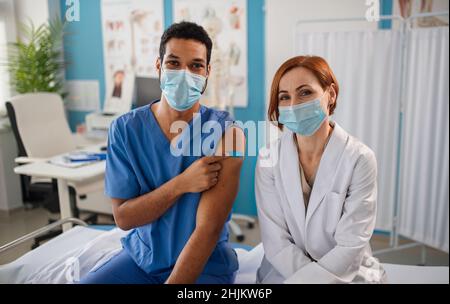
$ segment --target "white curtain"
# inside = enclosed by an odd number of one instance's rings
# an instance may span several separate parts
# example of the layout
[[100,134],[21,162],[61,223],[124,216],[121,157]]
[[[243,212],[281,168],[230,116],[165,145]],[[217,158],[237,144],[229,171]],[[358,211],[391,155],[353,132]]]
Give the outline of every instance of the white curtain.
[[449,248],[449,36],[448,27],[441,28],[413,29],[408,34],[408,45],[405,112],[404,119],[404,135],[402,159],[401,186],[400,233],[405,236],[448,252]]
[[394,205],[398,132],[399,119],[400,65],[401,32],[394,31],[364,31],[330,32],[319,33],[309,32],[297,33],[295,41],[295,55],[317,55],[325,58],[336,75],[340,89],[334,120],[338,123],[352,135],[358,138],[372,149],[376,154],[378,165],[378,206],[377,229],[392,230],[392,218]]

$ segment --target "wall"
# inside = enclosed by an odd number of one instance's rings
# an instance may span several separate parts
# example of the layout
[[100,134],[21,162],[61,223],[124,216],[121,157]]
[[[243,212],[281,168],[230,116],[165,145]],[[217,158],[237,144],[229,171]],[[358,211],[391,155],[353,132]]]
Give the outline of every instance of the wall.
[[[100,98],[101,108],[103,104],[105,86],[104,77],[103,52],[100,0],[80,0],[80,21],[67,23],[66,31],[70,34],[66,36],[64,43],[64,48],[65,58],[68,64],[65,76],[67,80],[99,80]],[[69,111],[69,124],[74,132],[77,125],[84,122],[85,116],[89,112]],[[60,15],[64,17],[66,9],[66,0],[60,0]]]
[[[7,48],[3,46],[8,42],[12,42],[15,41],[16,35],[16,30],[14,14],[14,4],[12,0],[0,0],[0,61],[5,59],[7,56]],[[6,109],[4,103],[13,93],[9,85],[9,76],[7,72],[7,68],[3,66],[0,66],[0,117],[6,116]]]
[[48,21],[49,15],[49,2],[46,0],[14,0],[15,11],[16,21],[18,23],[25,22],[27,23],[30,19],[36,26]]

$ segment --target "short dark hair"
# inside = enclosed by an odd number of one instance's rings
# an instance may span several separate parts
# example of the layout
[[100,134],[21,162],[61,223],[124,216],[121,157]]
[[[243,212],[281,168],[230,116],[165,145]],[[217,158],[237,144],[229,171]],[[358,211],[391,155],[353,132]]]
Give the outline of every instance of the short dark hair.
[[201,26],[195,23],[191,22],[182,21],[182,22],[173,24],[165,30],[161,38],[159,52],[160,59],[162,62],[166,51],[166,45],[169,40],[173,38],[186,39],[190,39],[195,40],[205,45],[207,52],[207,64],[209,64],[211,58],[212,46],[212,42],[208,34],[205,29]]

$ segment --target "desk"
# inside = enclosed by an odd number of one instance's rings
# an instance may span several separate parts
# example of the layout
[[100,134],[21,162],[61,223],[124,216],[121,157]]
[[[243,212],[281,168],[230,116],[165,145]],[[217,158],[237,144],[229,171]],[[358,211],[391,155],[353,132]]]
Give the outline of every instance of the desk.
[[[69,189],[69,182],[84,182],[96,179],[103,175],[104,175],[106,162],[104,161],[97,162],[76,168],[66,168],[52,164],[44,160],[33,163],[20,166],[14,168],[15,174],[26,175],[36,177],[55,179],[57,180],[58,194],[61,214],[61,218],[71,217],[73,216],[70,204]],[[94,146],[83,150],[95,152],[100,150],[100,146]],[[65,224],[63,227],[63,231],[69,230],[72,224]]]

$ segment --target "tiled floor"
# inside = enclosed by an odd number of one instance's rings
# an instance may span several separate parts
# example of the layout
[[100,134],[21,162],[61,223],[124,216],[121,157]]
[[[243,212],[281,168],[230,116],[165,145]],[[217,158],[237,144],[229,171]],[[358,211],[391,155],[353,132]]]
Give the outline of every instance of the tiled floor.
[[[18,210],[9,215],[1,214],[0,217],[0,245],[2,245],[12,241],[28,233],[48,224],[48,214],[46,210],[39,208],[29,210]],[[0,255],[0,265],[8,262],[30,250],[30,246],[32,245],[33,241],[29,241],[20,245],[14,249],[6,252]]]
[[[46,225],[47,225],[50,218],[55,218],[55,215],[51,215],[44,208],[26,209],[17,210],[8,215],[0,213],[0,246],[10,242],[22,236]],[[34,241],[30,240],[0,255],[0,265],[10,262],[29,251]],[[104,224],[115,224],[109,216],[99,216],[98,222]],[[82,219],[85,214],[81,214]]]
[[[16,211],[8,216],[0,214],[0,245],[7,243],[21,236],[47,224],[48,218],[48,214],[44,209],[38,208],[37,209]],[[402,264],[415,265],[420,264],[421,247],[389,253],[378,256],[382,263]],[[427,261],[426,265],[449,265],[449,254],[431,248],[427,248]],[[253,229],[249,229],[245,223],[239,222],[245,236],[244,244],[254,246],[260,243],[259,227],[258,222]],[[10,262],[19,256],[27,252],[30,248],[32,242],[30,241],[4,254],[0,255],[0,265]],[[374,251],[388,247],[389,243],[389,238],[384,235],[374,235],[371,242]],[[100,217],[99,220],[102,223],[108,223],[112,221],[109,217]],[[230,240],[236,243],[236,238],[232,235]],[[408,240],[402,240],[401,243],[408,243]]]

